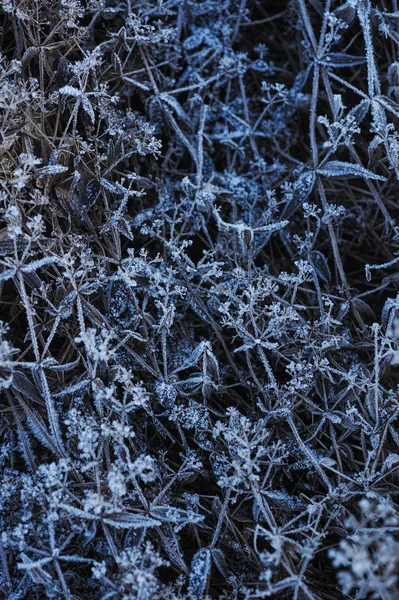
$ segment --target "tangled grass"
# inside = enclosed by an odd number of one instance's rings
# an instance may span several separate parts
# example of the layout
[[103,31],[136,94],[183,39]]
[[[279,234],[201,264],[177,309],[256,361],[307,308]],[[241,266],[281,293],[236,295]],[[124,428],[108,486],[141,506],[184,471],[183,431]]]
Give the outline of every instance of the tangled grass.
[[396,0],[126,0],[1,0],[0,81],[0,593],[9,600],[53,598],[71,600],[243,600],[269,598],[301,600],[370,599],[397,600],[399,593],[398,421],[399,309],[399,208],[399,11]]

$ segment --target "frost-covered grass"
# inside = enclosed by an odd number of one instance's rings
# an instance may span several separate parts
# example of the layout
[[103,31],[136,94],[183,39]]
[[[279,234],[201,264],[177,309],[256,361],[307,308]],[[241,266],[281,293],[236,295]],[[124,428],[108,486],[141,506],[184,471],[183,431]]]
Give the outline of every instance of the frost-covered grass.
[[0,596],[9,600],[243,600],[271,598],[278,600],[399,599],[398,417],[399,413],[399,225],[399,11],[397,0],[59,0],[0,0],[0,423]]

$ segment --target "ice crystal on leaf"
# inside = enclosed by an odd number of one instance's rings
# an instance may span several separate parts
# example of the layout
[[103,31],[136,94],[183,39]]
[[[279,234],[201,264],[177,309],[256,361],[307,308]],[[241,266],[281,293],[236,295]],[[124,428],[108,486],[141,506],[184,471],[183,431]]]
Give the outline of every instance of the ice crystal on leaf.
[[89,0],[0,0],[0,369],[0,596],[12,600],[47,598],[71,600],[243,600],[259,598],[318,600],[346,597],[394,600],[399,597],[397,476],[399,467],[398,400],[399,332],[397,190],[399,175],[399,118],[398,7],[396,0],[268,0]]

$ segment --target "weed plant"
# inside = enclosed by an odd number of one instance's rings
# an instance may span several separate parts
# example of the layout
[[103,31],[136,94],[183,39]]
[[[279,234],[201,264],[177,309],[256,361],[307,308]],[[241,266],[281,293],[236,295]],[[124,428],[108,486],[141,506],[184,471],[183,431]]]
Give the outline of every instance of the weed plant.
[[7,600],[244,600],[274,598],[278,600],[399,599],[399,291],[399,7],[394,0],[0,0],[0,595]]

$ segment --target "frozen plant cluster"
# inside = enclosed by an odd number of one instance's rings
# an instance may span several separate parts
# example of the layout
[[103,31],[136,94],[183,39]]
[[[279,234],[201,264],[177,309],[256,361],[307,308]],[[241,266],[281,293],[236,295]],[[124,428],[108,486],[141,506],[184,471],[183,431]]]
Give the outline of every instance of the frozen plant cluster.
[[399,132],[399,1],[393,0],[0,0],[0,597],[9,600],[337,600],[341,598],[391,600],[399,599]]

